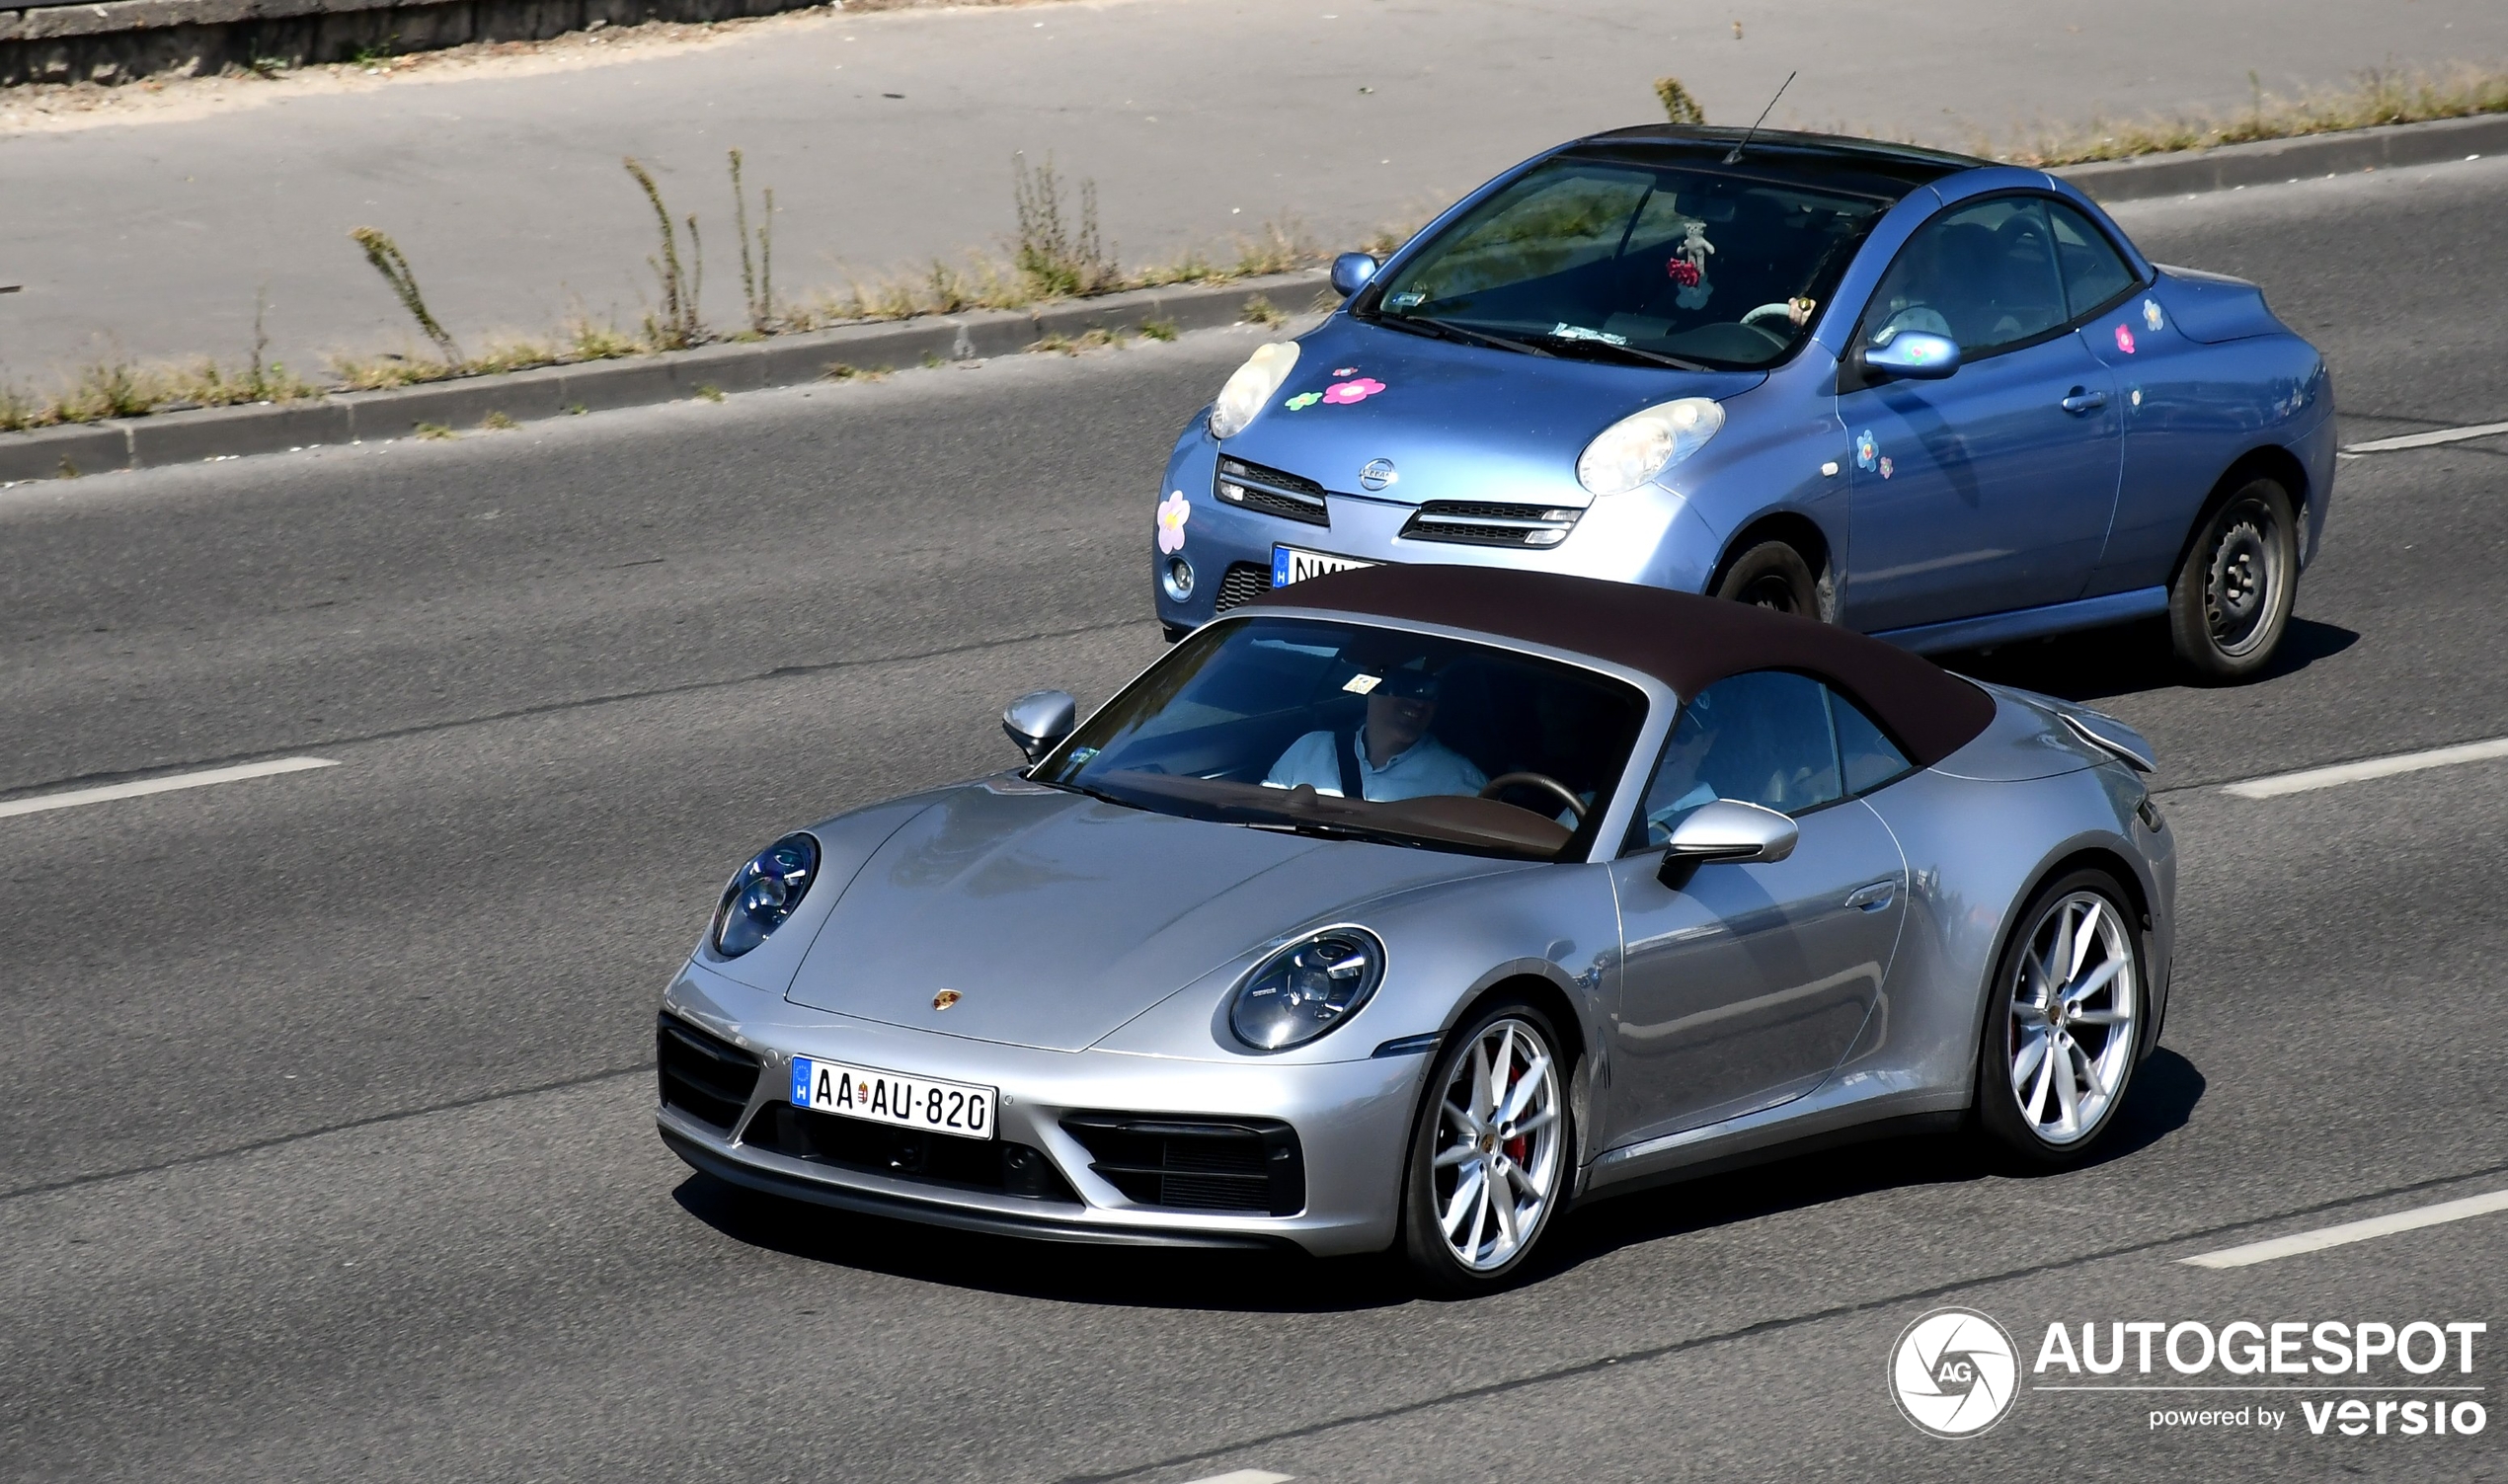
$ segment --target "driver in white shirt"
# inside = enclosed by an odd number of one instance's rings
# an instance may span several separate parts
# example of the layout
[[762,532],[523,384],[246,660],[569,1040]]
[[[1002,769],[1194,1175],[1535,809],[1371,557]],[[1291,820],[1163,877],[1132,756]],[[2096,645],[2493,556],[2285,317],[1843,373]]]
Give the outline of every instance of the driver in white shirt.
[[1305,783],[1320,793],[1345,798],[1354,786],[1365,800],[1382,802],[1434,795],[1477,795],[1488,779],[1470,760],[1440,742],[1430,731],[1436,714],[1438,683],[1434,675],[1422,669],[1398,668],[1387,672],[1369,688],[1365,724],[1351,732],[1314,731],[1299,738],[1280,757],[1264,781],[1268,787],[1290,788]]

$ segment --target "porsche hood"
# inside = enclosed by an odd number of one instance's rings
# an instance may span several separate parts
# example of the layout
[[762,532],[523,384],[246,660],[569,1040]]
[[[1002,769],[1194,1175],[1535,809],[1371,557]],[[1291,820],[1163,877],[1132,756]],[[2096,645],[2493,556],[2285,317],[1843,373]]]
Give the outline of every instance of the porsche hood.
[[[1083,1051],[1178,989],[1286,933],[1410,887],[1514,869],[1519,863],[1359,842],[1333,841],[1159,815],[1015,781],[995,781],[958,789],[897,830],[843,889],[786,994],[795,1004],[905,1027],[1049,1050]],[[946,1009],[935,1006],[944,989],[958,992]]]

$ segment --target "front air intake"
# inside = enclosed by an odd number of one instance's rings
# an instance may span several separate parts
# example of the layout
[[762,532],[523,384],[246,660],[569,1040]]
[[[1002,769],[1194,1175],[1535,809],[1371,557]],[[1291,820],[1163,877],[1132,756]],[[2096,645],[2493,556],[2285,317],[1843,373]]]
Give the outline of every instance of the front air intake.
[[726,1133],[736,1125],[755,1087],[762,1063],[759,1057],[666,1013],[659,1015],[657,1029],[657,1061],[661,1102]]
[[1198,1119],[1079,1112],[1062,1118],[1060,1127],[1092,1154],[1091,1169],[1135,1204],[1194,1211],[1292,1215],[1305,1208],[1302,1149],[1294,1131],[1283,1121],[1266,1119]]

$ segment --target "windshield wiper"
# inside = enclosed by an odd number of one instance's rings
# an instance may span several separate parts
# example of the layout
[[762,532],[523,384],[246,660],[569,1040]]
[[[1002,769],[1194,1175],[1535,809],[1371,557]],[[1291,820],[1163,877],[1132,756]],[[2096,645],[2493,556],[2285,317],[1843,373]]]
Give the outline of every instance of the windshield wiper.
[[1466,327],[1450,321],[1425,316],[1377,315],[1372,323],[1396,327],[1411,326],[1420,327],[1420,332],[1454,341],[1491,347],[1543,357],[1556,358],[1555,352],[1537,345],[1495,335]]
[[1091,786],[1071,781],[1037,779],[1030,779],[1045,786],[1078,793],[1102,802],[1137,811],[1146,811],[1146,806]]
[[1626,357],[1693,372],[1707,372],[1713,369],[1703,364],[1668,354],[1641,349],[1596,335],[1563,335],[1551,331],[1541,337],[1558,344],[1575,346],[1581,348],[1590,347]]
[[1437,841],[1399,831],[1367,827],[1345,822],[1308,820],[1293,820],[1285,822],[1247,821],[1247,827],[1318,838],[1363,840],[1411,848],[1435,848]]

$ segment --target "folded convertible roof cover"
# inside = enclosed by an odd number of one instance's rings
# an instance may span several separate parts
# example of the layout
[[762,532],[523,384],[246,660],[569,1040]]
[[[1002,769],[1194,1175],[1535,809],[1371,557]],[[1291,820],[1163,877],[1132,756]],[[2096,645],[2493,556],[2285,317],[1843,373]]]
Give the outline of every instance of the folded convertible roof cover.
[[1651,674],[1685,699],[1728,675],[1768,668],[1800,671],[1824,679],[1864,707],[1922,767],[1940,761],[1985,730],[1997,707],[1987,692],[1912,653],[1840,627],[1740,603],[1627,584],[1536,572],[1398,563],[1346,571],[1271,590],[1256,605],[1322,609],[1467,630],[1588,656]]

